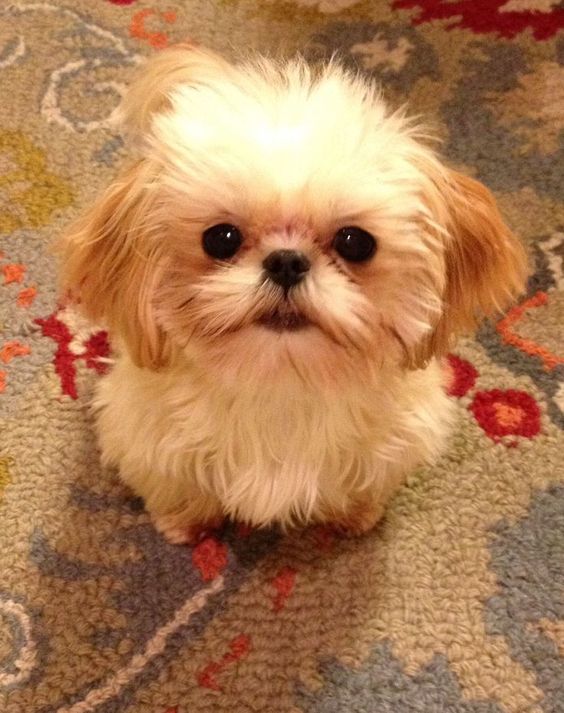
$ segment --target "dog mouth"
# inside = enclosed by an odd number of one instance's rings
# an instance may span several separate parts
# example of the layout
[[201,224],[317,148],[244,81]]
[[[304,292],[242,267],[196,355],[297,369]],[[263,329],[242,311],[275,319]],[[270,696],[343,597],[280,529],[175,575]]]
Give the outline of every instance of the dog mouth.
[[295,332],[306,328],[311,325],[311,321],[303,314],[299,312],[291,311],[274,310],[264,314],[257,320],[257,324],[276,332],[282,332],[286,331]]

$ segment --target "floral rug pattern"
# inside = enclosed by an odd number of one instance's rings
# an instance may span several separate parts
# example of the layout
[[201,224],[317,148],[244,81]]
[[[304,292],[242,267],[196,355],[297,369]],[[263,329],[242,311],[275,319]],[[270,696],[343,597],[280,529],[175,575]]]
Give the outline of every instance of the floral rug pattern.
[[[0,710],[7,713],[345,713],[563,713],[564,701],[564,4],[556,0],[263,0],[9,0],[0,6],[0,451]],[[168,545],[153,529],[140,501],[112,473],[101,471],[87,403],[110,350],[107,335],[57,303],[51,241],[117,172],[125,152],[110,120],[134,68],[149,54],[188,38],[236,57],[239,47],[325,59],[337,51],[344,62],[380,80],[391,103],[405,103],[432,123],[449,161],[485,181],[495,191],[506,218],[528,247],[532,264],[527,293],[502,319],[482,326],[474,339],[463,342],[445,364],[458,415],[449,450],[435,467],[418,471],[395,498],[381,526],[367,537],[346,541],[323,527],[284,536],[232,526],[192,548]]]

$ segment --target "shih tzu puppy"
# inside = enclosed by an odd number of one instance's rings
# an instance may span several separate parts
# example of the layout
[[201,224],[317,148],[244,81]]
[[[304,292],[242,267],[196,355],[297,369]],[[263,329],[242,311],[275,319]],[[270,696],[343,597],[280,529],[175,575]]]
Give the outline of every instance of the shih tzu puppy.
[[143,498],[157,528],[173,542],[188,542],[228,516],[255,526],[329,521],[354,534],[372,528],[409,471],[437,456],[445,442],[450,410],[438,362],[459,335],[508,304],[524,285],[524,250],[502,221],[491,194],[479,183],[444,166],[403,113],[388,111],[376,87],[332,63],[316,72],[300,60],[282,64],[260,59],[234,65],[208,51],[181,45],[157,54],[128,92],[121,109],[122,124],[128,136],[132,162],[62,240],[63,286],[89,318],[108,326],[117,354],[112,370],[100,382],[95,400],[98,434],[104,464],[118,467],[123,479]]

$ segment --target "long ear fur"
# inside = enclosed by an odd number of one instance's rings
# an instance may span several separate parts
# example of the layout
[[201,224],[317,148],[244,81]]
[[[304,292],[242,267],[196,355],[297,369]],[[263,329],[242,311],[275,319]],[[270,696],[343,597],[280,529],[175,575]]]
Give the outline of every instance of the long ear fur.
[[443,295],[443,312],[434,330],[417,349],[412,364],[416,368],[426,363],[431,357],[445,355],[457,336],[472,331],[483,318],[492,316],[506,308],[524,288],[527,271],[527,260],[524,248],[504,223],[492,194],[478,181],[450,170],[440,189],[443,206],[446,198],[446,214],[437,221],[444,226],[444,259],[446,275],[446,284]]
[[151,212],[151,196],[147,189],[150,179],[147,166],[138,163],[127,171],[110,186],[100,198],[75,224],[56,246],[62,259],[61,286],[64,294],[77,303],[82,312],[91,319],[107,326],[112,334],[122,340],[134,362],[140,366],[156,369],[166,361],[167,343],[154,317],[153,298],[160,270],[158,249],[151,237],[147,220]]
[[[157,240],[151,240],[151,216],[155,215],[154,207],[155,167],[141,156],[137,164],[123,173],[76,223],[59,243],[58,248],[62,258],[62,289],[78,302],[83,312],[92,319],[106,323],[109,329],[122,340],[135,363],[155,370],[169,359],[169,346],[155,319],[153,300],[161,266]],[[209,51],[188,45],[178,45],[157,54],[143,66],[138,77],[131,85],[120,107],[119,118],[125,132],[142,145],[142,139],[150,130],[153,116],[168,109],[172,92],[179,85],[199,86],[233,70],[226,61]]]

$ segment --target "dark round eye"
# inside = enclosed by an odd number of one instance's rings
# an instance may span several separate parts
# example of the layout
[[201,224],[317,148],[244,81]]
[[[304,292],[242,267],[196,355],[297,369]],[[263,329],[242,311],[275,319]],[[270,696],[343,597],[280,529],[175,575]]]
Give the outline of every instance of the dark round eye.
[[358,227],[351,226],[342,228],[336,232],[332,245],[336,252],[344,259],[351,262],[362,262],[371,258],[374,254],[376,250],[376,240],[370,233]]
[[204,231],[202,241],[204,251],[213,258],[223,260],[229,259],[235,255],[242,243],[242,235],[239,229],[235,226],[223,223],[211,227]]

